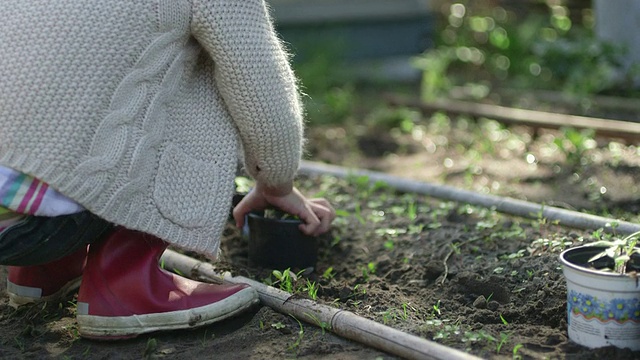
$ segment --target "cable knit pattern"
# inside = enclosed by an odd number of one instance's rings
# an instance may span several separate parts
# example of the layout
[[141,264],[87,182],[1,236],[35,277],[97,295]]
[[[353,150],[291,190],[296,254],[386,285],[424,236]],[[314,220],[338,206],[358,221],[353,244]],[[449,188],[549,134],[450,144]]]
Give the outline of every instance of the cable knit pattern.
[[264,0],[84,0],[0,0],[0,164],[35,176],[105,219],[124,226],[153,234],[180,247],[215,255],[230,206],[238,148],[243,148],[246,170],[258,180],[272,185],[291,181],[298,167],[301,154],[303,129],[302,114],[296,83],[285,52],[274,31]]

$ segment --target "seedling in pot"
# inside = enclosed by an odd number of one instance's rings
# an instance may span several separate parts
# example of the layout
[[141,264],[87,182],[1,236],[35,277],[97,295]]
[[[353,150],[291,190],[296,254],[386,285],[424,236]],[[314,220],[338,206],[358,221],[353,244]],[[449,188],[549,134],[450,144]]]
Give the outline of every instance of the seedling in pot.
[[297,216],[286,213],[281,211],[277,209],[270,208],[264,210],[264,217],[267,218],[285,220],[300,220]]
[[640,238],[640,231],[628,235],[624,238],[615,240],[602,240],[588,245],[593,246],[606,247],[606,249],[592,257],[587,261],[596,269],[602,271],[611,271],[620,274],[637,274],[640,270],[640,248],[636,247]]
[[568,334],[570,339],[579,344],[591,348],[603,347],[612,345],[621,348],[629,348],[633,350],[640,350],[640,330],[637,287],[640,270],[640,253],[637,247],[640,230],[621,239],[611,238],[565,250],[559,257],[567,283]]

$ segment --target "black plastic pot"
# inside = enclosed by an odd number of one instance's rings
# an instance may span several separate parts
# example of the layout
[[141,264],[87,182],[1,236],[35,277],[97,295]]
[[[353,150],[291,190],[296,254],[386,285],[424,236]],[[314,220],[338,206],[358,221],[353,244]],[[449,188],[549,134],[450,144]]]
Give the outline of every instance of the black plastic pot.
[[297,269],[315,268],[318,255],[318,241],[316,237],[308,236],[299,230],[300,220],[296,219],[282,219],[265,217],[263,213],[253,212],[248,214],[247,219],[248,226],[249,260],[255,264],[268,268],[283,270],[288,268]]

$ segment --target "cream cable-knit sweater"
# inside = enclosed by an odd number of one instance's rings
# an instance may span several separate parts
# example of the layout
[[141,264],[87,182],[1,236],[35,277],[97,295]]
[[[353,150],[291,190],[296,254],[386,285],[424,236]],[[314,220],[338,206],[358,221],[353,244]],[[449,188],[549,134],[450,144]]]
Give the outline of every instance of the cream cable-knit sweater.
[[0,0],[0,164],[35,176],[108,221],[155,235],[175,245],[215,256],[230,207],[238,150],[243,149],[246,170],[257,180],[272,185],[292,180],[299,164],[303,134],[302,112],[295,81],[287,57],[275,33],[264,0]]

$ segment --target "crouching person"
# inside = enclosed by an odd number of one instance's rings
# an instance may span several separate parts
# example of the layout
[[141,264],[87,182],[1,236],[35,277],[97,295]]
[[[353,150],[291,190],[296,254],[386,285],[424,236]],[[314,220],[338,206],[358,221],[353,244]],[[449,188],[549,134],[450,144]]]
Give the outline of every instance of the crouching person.
[[56,299],[79,287],[77,319],[80,336],[98,339],[130,338],[143,333],[206,325],[240,313],[258,302],[256,291],[246,285],[218,285],[194,281],[163,270],[158,265],[159,258],[169,244],[215,258],[231,204],[237,160],[241,155],[247,173],[255,179],[257,188],[234,209],[235,222],[242,227],[245,213],[272,205],[303,219],[302,231],[313,236],[328,231],[336,212],[325,199],[308,199],[293,186],[303,146],[303,119],[296,81],[270,19],[264,0],[91,1],[35,1],[0,0],[0,80],[0,264],[8,266],[8,291],[11,306]]

